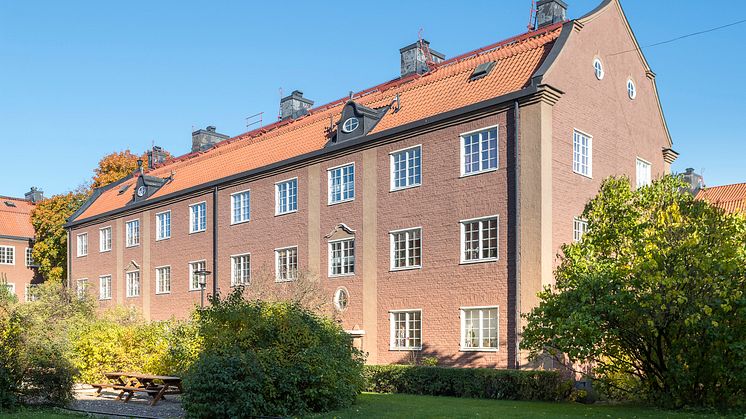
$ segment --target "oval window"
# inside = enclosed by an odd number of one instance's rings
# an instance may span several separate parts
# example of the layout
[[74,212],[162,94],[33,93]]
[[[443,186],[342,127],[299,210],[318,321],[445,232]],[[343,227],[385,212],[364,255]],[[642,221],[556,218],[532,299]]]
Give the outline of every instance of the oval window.
[[627,83],[627,87],[628,97],[633,101],[636,97],[636,87],[634,82],[632,79],[628,79]]
[[354,117],[352,117],[343,122],[342,131],[346,133],[349,133],[354,131],[354,130],[358,128],[359,124],[359,120]]
[[601,63],[600,59],[596,58],[593,63],[593,64],[595,75],[598,80],[602,80],[604,76],[604,72],[602,63]]
[[348,291],[344,288],[338,288],[334,295],[334,302],[335,308],[339,311],[343,311],[347,308],[349,301],[349,296]]

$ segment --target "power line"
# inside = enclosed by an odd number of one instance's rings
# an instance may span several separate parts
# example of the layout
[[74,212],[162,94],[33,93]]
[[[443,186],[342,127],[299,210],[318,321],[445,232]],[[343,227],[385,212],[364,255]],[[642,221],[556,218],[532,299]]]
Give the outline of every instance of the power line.
[[[715,31],[740,24],[746,23],[746,19],[734,22],[724,25],[704,30],[683,35],[678,37],[663,41],[641,47],[638,49],[648,48],[670,43],[683,39],[707,33]],[[612,56],[622,54],[630,52],[637,51],[637,49],[632,49],[630,50],[624,51],[616,53],[609,55]]]

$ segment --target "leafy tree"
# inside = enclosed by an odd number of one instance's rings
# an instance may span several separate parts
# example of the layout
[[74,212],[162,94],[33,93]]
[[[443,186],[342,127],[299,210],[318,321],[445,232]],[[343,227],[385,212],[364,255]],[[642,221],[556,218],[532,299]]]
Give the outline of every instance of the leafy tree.
[[547,351],[575,363],[593,365],[596,376],[612,386],[632,382],[636,388],[625,387],[663,406],[704,405],[737,405],[746,395],[746,263],[746,217],[726,213],[681,191],[684,185],[678,178],[666,177],[648,186],[633,191],[627,178],[610,178],[603,183],[599,194],[586,206],[583,216],[588,222],[588,230],[579,243],[564,246],[556,276],[556,287],[539,293],[540,304],[528,315],[522,345],[537,356]]
[[125,177],[135,171],[138,166],[138,159],[146,160],[146,155],[140,156],[134,154],[129,150],[125,150],[120,152],[114,152],[103,157],[99,162],[98,166],[94,171],[92,187],[95,188],[102,187],[115,182]]

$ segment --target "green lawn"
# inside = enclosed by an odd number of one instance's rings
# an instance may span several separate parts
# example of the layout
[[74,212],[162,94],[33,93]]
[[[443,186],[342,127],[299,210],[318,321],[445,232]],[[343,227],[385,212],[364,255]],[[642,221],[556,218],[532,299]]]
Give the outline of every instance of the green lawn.
[[4,413],[0,412],[0,419],[71,419],[75,418],[80,419],[81,415],[57,413],[54,409],[24,409],[14,413]]
[[613,419],[620,418],[653,418],[657,419],[670,418],[680,419],[687,418],[701,419],[719,417],[711,415],[664,411],[653,408],[617,405],[585,405],[577,403],[557,403],[505,401],[392,394],[363,393],[351,408],[314,416],[318,418],[443,418],[603,418]]

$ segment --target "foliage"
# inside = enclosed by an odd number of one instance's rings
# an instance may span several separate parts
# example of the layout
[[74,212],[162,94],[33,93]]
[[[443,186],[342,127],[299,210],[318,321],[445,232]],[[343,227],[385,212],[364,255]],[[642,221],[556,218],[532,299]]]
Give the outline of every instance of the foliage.
[[539,294],[541,303],[527,316],[528,324],[523,335],[523,345],[537,355],[547,350],[556,355],[562,352],[571,362],[592,364],[599,378],[614,386],[613,377],[622,377],[626,385],[640,383],[636,391],[662,406],[736,405],[746,397],[746,296],[746,219],[742,216],[725,214],[722,210],[682,192],[684,184],[674,177],[666,177],[648,186],[633,191],[627,178],[610,178],[603,183],[599,194],[587,206],[583,214],[589,227],[581,242],[563,247],[554,290],[546,289]]
[[[332,320],[320,317],[294,302],[275,302],[247,301],[242,296],[243,290],[238,288],[222,301],[219,296],[213,297],[211,306],[199,311],[199,333],[202,339],[203,355],[215,360],[229,360],[228,354],[254,354],[265,377],[260,390],[264,400],[261,415],[291,415],[325,411],[351,405],[362,385],[362,354],[352,346],[351,338]],[[198,362],[189,371],[186,379],[196,383],[202,363]],[[200,413],[187,411],[193,416]]]
[[92,187],[97,188],[102,187],[120,180],[133,173],[138,167],[138,160],[146,161],[147,155],[138,156],[134,154],[129,150],[125,150],[120,152],[114,152],[105,156],[100,160],[98,165],[94,170],[94,175],[92,181]]
[[502,370],[483,368],[452,368],[406,365],[371,365],[363,367],[366,380],[366,391],[423,395],[480,398],[508,400],[540,400],[551,401],[562,400],[569,396],[572,387],[570,382],[561,378],[559,373],[552,371],[532,371]]

